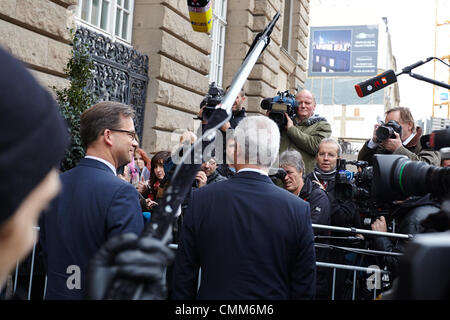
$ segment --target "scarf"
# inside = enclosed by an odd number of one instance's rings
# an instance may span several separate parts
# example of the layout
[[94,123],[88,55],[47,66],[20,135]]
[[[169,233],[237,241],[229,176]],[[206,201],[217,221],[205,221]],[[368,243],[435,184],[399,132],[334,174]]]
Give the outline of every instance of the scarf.
[[336,169],[335,167],[332,171],[326,172],[320,169],[316,164],[313,171],[313,174],[316,179],[326,181],[333,180],[335,179]]
[[336,168],[335,167],[332,171],[326,172],[322,170],[315,163],[315,165],[314,169],[312,173],[314,177],[315,181],[317,181],[321,186],[324,190],[326,190],[328,185],[328,182],[335,179]]

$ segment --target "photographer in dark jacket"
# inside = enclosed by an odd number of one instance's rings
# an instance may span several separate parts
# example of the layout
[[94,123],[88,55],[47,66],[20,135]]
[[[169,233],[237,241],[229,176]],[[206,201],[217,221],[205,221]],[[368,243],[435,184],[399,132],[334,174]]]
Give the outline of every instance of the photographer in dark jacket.
[[[325,138],[320,142],[316,158],[316,164],[313,171],[307,175],[307,179],[321,188],[326,191],[331,204],[331,225],[336,226],[361,228],[361,219],[356,205],[351,199],[347,200],[337,200],[335,194],[335,185],[337,159],[341,157],[341,148],[339,144],[331,138]],[[335,299],[345,299],[345,293],[344,284],[348,272],[344,270],[337,270],[336,275],[336,287],[340,290],[336,290],[335,295]],[[345,252],[340,250],[331,250],[329,258],[331,263],[343,264],[347,264]],[[330,244],[341,246],[349,246],[348,241],[342,240],[330,240]],[[342,236],[342,233],[331,233],[332,236]]]
[[[308,179],[303,178],[305,167],[301,154],[297,151],[293,150],[284,151],[280,156],[279,163],[280,167],[286,171],[286,175],[283,180],[283,185],[285,189],[296,195],[310,204],[311,223],[315,224],[321,224],[330,225],[330,203],[324,191],[314,184]],[[316,299],[327,299],[329,294],[328,269],[324,268],[317,269]],[[324,248],[316,248],[316,260],[322,262],[328,262],[329,249]],[[322,235],[328,236],[330,232],[314,230],[315,239],[315,243],[327,243],[327,241],[321,241],[316,238]]]
[[[440,211],[440,203],[436,201],[429,194],[422,197],[411,197],[399,204],[399,207],[391,213],[391,219],[397,219],[398,228],[394,230],[396,233],[407,234],[418,234],[426,231],[426,226],[422,222],[427,219],[430,215]],[[371,241],[373,249],[382,251],[404,253],[405,247],[408,242],[408,240],[385,237],[374,237]],[[398,269],[400,260],[399,256],[383,256],[382,263],[391,272],[394,279],[398,276]],[[385,216],[382,216],[372,223],[371,229],[375,231],[387,232],[387,224]]]
[[341,157],[341,147],[336,141],[331,138],[325,138],[320,142],[318,151],[316,155],[316,164],[313,171],[306,177],[326,191],[332,207],[331,216],[331,224],[335,226],[360,228],[361,224],[360,217],[355,203],[351,200],[341,201],[337,200],[335,196],[335,187],[336,167],[337,159]]

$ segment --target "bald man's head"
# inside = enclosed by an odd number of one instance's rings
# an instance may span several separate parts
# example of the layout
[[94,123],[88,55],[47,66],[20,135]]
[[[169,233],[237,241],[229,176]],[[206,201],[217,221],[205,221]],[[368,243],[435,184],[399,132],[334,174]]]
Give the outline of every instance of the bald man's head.
[[313,95],[310,91],[304,89],[297,93],[295,98],[298,103],[297,116],[299,119],[301,121],[310,117],[314,114],[316,103],[315,99]]

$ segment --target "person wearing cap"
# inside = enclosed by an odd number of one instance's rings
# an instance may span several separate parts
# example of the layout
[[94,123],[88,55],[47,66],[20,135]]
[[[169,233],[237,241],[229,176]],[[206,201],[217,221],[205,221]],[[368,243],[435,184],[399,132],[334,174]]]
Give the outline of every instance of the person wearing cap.
[[83,146],[86,150],[86,157],[80,161],[77,167],[65,172],[61,176],[63,191],[44,215],[40,224],[41,230],[40,240],[44,253],[44,260],[47,266],[47,282],[46,299],[85,299],[88,262],[106,241],[116,235],[131,233],[138,235],[143,231],[144,221],[137,191],[132,184],[126,182],[116,176],[116,169],[130,162],[135,149],[138,145],[133,120],[135,113],[131,107],[121,103],[111,101],[99,102],[81,114],[80,133]]
[[[0,288],[4,284],[7,276],[13,269],[30,251],[36,239],[36,227],[39,216],[42,211],[61,189],[61,185],[56,168],[64,155],[69,139],[67,129],[56,102],[48,91],[41,87],[21,63],[10,55],[0,48],[0,102],[0,175],[2,179],[0,186]],[[22,158],[34,154],[34,159],[23,166],[16,166]]]

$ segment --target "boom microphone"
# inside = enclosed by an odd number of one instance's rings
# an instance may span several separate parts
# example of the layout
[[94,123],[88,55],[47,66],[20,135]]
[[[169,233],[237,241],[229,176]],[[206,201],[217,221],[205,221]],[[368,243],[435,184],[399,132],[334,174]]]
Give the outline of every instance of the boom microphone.
[[435,57],[430,57],[424,60],[419,61],[413,64],[402,69],[402,70],[401,74],[405,73],[409,73],[411,70],[424,64],[428,62],[434,58]]
[[388,70],[378,75],[363,82],[359,83],[355,85],[355,89],[359,97],[363,97],[373,93],[381,89],[382,89],[391,84],[397,82],[397,76],[393,70]]

